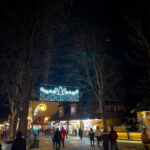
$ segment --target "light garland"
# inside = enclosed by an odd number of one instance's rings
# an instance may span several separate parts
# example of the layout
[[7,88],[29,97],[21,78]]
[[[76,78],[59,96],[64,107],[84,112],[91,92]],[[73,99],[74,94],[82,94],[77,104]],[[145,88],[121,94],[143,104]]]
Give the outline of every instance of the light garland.
[[52,88],[54,89],[46,89],[43,87],[40,88],[40,100],[55,101],[79,101],[79,89],[73,90],[75,91],[68,90],[65,88],[61,86],[57,87]]

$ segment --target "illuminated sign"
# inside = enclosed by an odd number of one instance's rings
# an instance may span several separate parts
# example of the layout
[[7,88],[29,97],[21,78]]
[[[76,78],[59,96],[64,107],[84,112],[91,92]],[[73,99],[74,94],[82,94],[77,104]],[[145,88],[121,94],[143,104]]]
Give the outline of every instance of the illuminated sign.
[[40,90],[40,100],[49,101],[68,101],[75,102],[79,101],[79,90],[78,88],[68,87],[63,87],[61,86],[57,87],[51,86],[47,86],[49,87],[44,88],[46,87],[41,87]]
[[46,105],[44,104],[40,104],[35,108],[34,115],[35,116],[40,112],[44,112],[46,109]]

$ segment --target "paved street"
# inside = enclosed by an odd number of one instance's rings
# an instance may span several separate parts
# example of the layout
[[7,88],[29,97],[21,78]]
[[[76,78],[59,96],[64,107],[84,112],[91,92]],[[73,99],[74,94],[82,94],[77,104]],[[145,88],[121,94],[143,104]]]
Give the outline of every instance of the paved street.
[[[90,146],[89,139],[87,138],[83,138],[82,142],[78,137],[69,137],[69,138],[65,140],[65,149],[61,148],[61,150],[100,150],[100,148],[94,147],[96,148],[91,148]],[[144,150],[144,149],[140,141],[139,142],[133,141],[131,141],[119,140],[118,143],[120,150]],[[38,139],[40,139],[40,148],[38,149],[33,149],[36,150],[53,150],[52,144],[51,140],[49,140],[45,138],[42,137]]]

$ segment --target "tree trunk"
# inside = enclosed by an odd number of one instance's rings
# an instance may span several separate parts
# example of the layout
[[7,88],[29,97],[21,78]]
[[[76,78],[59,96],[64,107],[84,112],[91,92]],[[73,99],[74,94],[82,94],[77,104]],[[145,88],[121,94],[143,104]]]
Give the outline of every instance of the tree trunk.
[[30,97],[31,93],[30,93],[32,88],[31,85],[32,87],[31,80],[31,73],[30,64],[31,63],[27,62],[26,72],[25,76],[25,80],[23,93],[22,106],[21,105],[22,109],[19,122],[19,131],[22,131],[24,138],[27,139],[27,121],[29,106],[30,101]]
[[13,133],[13,138],[15,138],[16,132],[17,123],[18,119],[18,115],[16,113],[14,120]]
[[14,119],[14,114],[12,112],[11,116],[9,129],[9,137],[13,137],[13,131]]
[[[99,103],[99,107],[101,115],[102,120],[103,122],[103,126],[104,130],[107,130],[107,125],[105,115],[104,103],[103,94],[103,89],[101,88],[102,89],[99,88],[97,97],[96,97]],[[101,78],[101,84],[103,82]]]
[[24,138],[27,139],[27,125],[28,121],[27,121],[29,106],[31,93],[32,85],[31,81],[32,82],[31,76],[32,70],[31,72],[32,53],[34,41],[33,42],[34,34],[34,29],[31,34],[29,46],[30,47],[29,49],[29,53],[28,55],[26,64],[25,77],[23,92],[22,107],[22,109],[19,122],[19,130],[22,131]]
[[107,130],[107,125],[105,116],[105,112],[103,111],[105,111],[104,106],[103,97],[101,95],[99,102],[100,106],[100,110],[101,116],[103,122],[103,126],[104,130]]
[[19,122],[19,129],[17,130],[22,131],[24,138],[27,139],[27,125],[28,121],[27,121],[29,106],[29,102],[27,101],[23,108],[19,119],[20,119]]
[[104,113],[104,109],[102,108],[99,110],[101,111],[101,115],[103,123],[103,126],[104,130],[107,130],[107,126],[106,119]]
[[16,112],[13,112],[11,116],[10,125],[9,132],[9,136],[14,138],[16,133],[16,128],[18,117]]

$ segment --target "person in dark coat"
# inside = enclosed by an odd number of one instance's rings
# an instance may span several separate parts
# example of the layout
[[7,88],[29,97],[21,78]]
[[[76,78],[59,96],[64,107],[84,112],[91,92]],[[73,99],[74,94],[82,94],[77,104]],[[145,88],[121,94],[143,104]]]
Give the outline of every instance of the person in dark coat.
[[109,136],[106,129],[105,129],[100,138],[103,142],[103,149],[105,150],[109,150]]
[[90,141],[91,145],[91,147],[95,147],[94,142],[95,133],[94,133],[92,128],[91,127],[89,134]]
[[78,131],[80,139],[82,140],[83,132],[81,128],[79,128],[79,133]]
[[54,135],[55,149],[55,150],[59,150],[61,145],[61,134],[58,128],[57,128]]
[[118,150],[117,140],[118,136],[116,131],[113,130],[113,126],[112,125],[111,130],[109,134],[109,138],[111,146],[111,150],[113,150],[113,148],[114,146],[116,150]]
[[77,136],[77,129],[74,130],[75,136]]
[[11,150],[26,150],[26,142],[24,138],[22,138],[22,132],[20,131],[18,131],[16,135],[16,138],[13,143],[12,146]]

